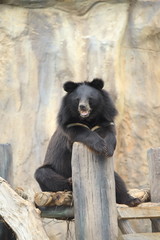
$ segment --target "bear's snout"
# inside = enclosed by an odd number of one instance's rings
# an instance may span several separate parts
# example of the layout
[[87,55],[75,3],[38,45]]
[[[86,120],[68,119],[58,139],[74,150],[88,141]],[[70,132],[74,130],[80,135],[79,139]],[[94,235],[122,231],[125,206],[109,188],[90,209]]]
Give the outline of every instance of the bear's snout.
[[87,109],[87,107],[85,105],[81,104],[79,106],[80,111],[86,111]]
[[79,103],[78,110],[79,112],[81,117],[84,118],[88,117],[90,113],[91,110],[89,104],[87,103]]

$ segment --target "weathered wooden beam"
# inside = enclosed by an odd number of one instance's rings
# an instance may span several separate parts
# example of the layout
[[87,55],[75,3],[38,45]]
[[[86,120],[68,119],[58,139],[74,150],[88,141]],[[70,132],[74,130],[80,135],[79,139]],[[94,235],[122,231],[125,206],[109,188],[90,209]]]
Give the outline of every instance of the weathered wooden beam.
[[75,218],[75,222],[76,240],[105,240],[103,239],[112,240],[116,240],[118,236],[117,217],[115,195],[115,185],[113,165],[113,159],[104,157],[93,152],[81,143],[74,143],[73,147],[72,158],[72,175],[73,189]]
[[118,220],[118,224],[119,228],[123,234],[130,234],[137,233],[135,231],[132,227],[129,220]]
[[42,239],[49,240],[49,239],[43,228],[43,227],[39,212],[36,209],[33,204],[28,201],[25,200],[18,195],[9,185],[4,179],[0,177],[0,214],[3,218],[13,230],[16,234],[17,240],[33,240]]
[[[0,176],[2,177],[6,180],[12,185],[13,183],[12,164],[12,149],[10,144],[0,144]],[[12,235],[12,239],[12,240],[16,238],[13,237],[14,235],[14,234],[10,228],[9,228],[7,224],[3,222],[5,220],[1,220],[3,221],[0,221],[0,239],[10,239]]]
[[129,219],[148,219],[148,218],[152,219],[156,218],[154,219],[160,218],[160,204],[158,204],[159,206],[152,204],[143,203],[142,207],[141,205],[140,205],[135,208],[122,207],[118,207],[117,209],[118,213],[118,219],[126,220]]
[[160,233],[138,233],[136,234],[129,234],[123,235],[123,240],[159,240],[160,238]]
[[[119,221],[120,222],[125,224],[120,224],[121,226],[124,225],[130,225],[125,221],[128,219],[147,219],[149,218],[154,219],[160,218],[160,203],[153,203],[147,202],[149,203],[143,203],[135,208],[128,208],[128,206],[117,204],[118,219]],[[46,206],[48,207],[37,207],[40,209],[42,218],[55,218],[61,220],[70,220],[74,219],[74,206],[69,207],[67,206],[54,206],[50,207]],[[131,230],[133,231],[127,233],[135,232],[136,231]]]
[[10,144],[0,144],[0,176],[5,179],[6,179],[11,185],[13,180],[12,169],[12,149]]
[[136,233],[132,226],[132,223],[128,220],[133,219],[146,219],[150,218],[151,219],[155,219],[160,218],[160,203],[155,203],[147,202],[141,204],[135,208],[128,208],[127,206],[118,204],[117,203],[118,221],[118,225],[120,229],[123,234],[131,234]]
[[154,202],[160,202],[160,184],[157,183],[160,183],[160,148],[155,148],[157,149],[152,149],[148,150],[148,154],[149,170],[150,181],[150,185],[151,201]]
[[53,207],[39,207],[39,208],[41,212],[41,217],[44,218],[54,218],[60,220],[72,220],[74,217],[74,207],[62,206],[57,206]]
[[[147,152],[148,157],[149,169],[150,187],[151,201],[154,202],[160,202],[160,148],[155,148],[157,149],[152,149],[148,150],[148,154]],[[152,231],[155,232],[159,231],[160,233],[160,220],[152,220]]]

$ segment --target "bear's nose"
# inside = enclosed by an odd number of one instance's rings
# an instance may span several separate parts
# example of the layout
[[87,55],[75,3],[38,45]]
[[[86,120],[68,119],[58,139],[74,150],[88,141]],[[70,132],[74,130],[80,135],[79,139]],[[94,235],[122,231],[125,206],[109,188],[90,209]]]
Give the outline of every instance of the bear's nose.
[[79,107],[81,111],[86,111],[87,109],[85,105],[81,104],[80,103]]

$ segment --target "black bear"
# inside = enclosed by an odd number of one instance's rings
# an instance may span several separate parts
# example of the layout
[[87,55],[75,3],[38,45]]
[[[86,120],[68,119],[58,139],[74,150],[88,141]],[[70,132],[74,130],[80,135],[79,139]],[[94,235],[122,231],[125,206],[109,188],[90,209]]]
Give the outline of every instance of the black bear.
[[[72,175],[71,162],[72,146],[74,142],[80,142],[85,144],[92,150],[100,154],[104,154],[108,157],[113,155],[116,145],[116,141],[114,121],[117,111],[107,91],[103,90],[104,82],[100,79],[93,79],[93,82],[82,82],[78,83],[70,82],[66,82],[63,87],[67,93],[63,98],[60,110],[58,114],[58,126],[50,141],[45,158],[44,164],[36,170],[35,177],[43,191],[51,192],[64,191],[64,190],[71,191],[72,189],[72,183],[71,179]],[[116,199],[117,203],[126,204],[130,206],[135,206],[139,204],[140,200],[129,195],[126,188],[125,184],[119,175],[115,171],[116,195]]]

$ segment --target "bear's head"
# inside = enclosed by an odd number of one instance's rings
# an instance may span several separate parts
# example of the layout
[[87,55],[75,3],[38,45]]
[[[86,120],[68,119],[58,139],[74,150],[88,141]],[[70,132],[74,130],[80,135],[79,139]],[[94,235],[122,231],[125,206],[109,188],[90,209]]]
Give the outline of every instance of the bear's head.
[[102,80],[100,79],[95,79],[91,82],[85,82],[81,83],[67,82],[64,84],[64,89],[68,94],[68,99],[67,97],[68,103],[69,104],[70,102],[70,109],[73,114],[74,112],[74,116],[75,116],[77,112],[82,119],[86,119],[93,115],[96,109],[98,110],[100,102],[101,102],[102,98],[100,91],[103,88],[104,84]]
[[[63,87],[67,94],[65,98],[65,103],[67,107],[68,111],[69,110],[73,117],[80,117],[80,118],[85,120],[89,120],[101,115],[104,113],[106,108],[107,108],[109,112],[112,105],[112,103],[110,103],[110,99],[108,93],[104,90],[103,89],[104,84],[103,80],[99,79],[93,79],[93,81],[89,82],[76,83],[74,82],[66,82]],[[108,109],[107,107],[108,104]]]

